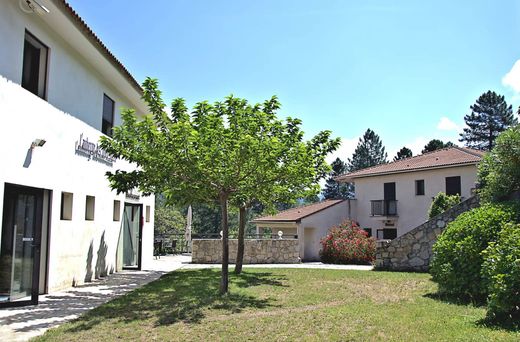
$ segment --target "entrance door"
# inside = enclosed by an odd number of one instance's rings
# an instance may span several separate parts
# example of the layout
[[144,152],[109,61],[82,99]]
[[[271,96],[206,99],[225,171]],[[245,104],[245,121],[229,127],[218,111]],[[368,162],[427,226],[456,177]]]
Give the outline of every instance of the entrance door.
[[40,248],[43,212],[43,190],[15,185],[6,184],[5,188],[0,253],[0,307],[38,304],[40,265]]
[[141,259],[142,227],[142,204],[137,204],[125,203],[123,218],[123,233],[122,237],[123,247],[123,268],[141,269]]

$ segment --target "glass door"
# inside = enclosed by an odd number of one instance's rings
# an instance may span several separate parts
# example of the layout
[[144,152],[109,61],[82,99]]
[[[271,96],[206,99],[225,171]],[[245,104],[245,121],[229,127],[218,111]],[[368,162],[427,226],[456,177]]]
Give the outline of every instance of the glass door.
[[125,203],[125,206],[123,216],[123,268],[129,268],[140,269],[141,265],[141,239],[142,217],[141,210],[142,212],[142,206],[138,204]]
[[38,302],[39,281],[40,245],[42,222],[42,212],[43,190],[6,184],[5,189],[2,228],[0,250],[0,306],[12,306],[34,304]]

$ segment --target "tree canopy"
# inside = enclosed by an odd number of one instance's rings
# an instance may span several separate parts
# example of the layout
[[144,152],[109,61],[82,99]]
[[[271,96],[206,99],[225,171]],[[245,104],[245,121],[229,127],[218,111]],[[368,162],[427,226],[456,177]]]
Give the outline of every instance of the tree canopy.
[[499,95],[493,91],[487,91],[480,96],[470,108],[472,113],[465,115],[464,119],[467,126],[460,135],[459,141],[464,142],[466,146],[477,149],[490,151],[493,147],[496,139],[500,133],[518,122],[513,115],[512,106],[507,104],[503,95]]
[[412,151],[408,148],[406,147],[402,147],[397,153],[393,160],[394,161],[395,161],[407,158],[414,156],[413,155]]
[[449,141],[446,143],[438,139],[432,139],[426,144],[421,152],[422,154],[449,147],[457,146],[456,145]]
[[137,188],[144,193],[163,193],[169,201],[184,204],[196,203],[219,204],[221,210],[222,248],[222,268],[221,293],[228,292],[228,203],[239,204],[255,199],[270,204],[275,199],[284,199],[310,192],[317,192],[319,188],[317,181],[330,171],[324,157],[339,146],[339,139],[330,139],[331,131],[323,131],[308,141],[304,141],[300,120],[289,117],[284,121],[276,119],[276,112],[280,107],[277,97],[273,97],[261,104],[250,105],[246,100],[228,96],[224,101],[214,103],[198,102],[190,114],[183,99],[174,99],[171,105],[170,114],[166,113],[157,80],[148,77],[143,84],[143,98],[147,103],[151,114],[139,120],[131,109],[122,112],[123,124],[114,128],[112,138],[101,138],[101,147],[114,156],[135,164],[137,168],[130,172],[119,170],[107,173],[111,186],[119,192]]
[[367,130],[359,140],[358,144],[351,159],[348,159],[348,171],[351,172],[365,168],[381,164],[387,162],[387,154],[380,138],[375,132],[368,128]]
[[334,178],[348,171],[347,165],[340,158],[336,158],[331,164],[332,169],[326,181],[325,187],[322,193],[325,199],[345,199],[353,197],[351,191],[349,184],[338,183]]

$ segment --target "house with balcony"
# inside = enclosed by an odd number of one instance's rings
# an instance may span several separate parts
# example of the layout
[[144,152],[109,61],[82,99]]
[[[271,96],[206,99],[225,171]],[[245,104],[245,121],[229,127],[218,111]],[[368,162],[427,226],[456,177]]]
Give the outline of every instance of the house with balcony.
[[110,136],[113,127],[121,123],[120,108],[134,108],[138,116],[147,112],[140,85],[65,0],[2,1],[0,8],[0,117],[0,151],[2,156],[0,177],[0,307],[37,304],[39,295],[78,285],[123,269],[145,269],[153,259],[153,228],[154,196],[144,196],[136,191],[120,195],[110,188],[105,172],[117,169],[130,171],[136,169],[133,165],[115,159],[100,148],[98,142],[101,135]]
[[428,220],[428,212],[433,199],[440,191],[450,195],[459,194],[463,200],[473,196],[476,187],[477,167],[483,156],[484,152],[462,147],[451,147],[341,175],[335,179],[339,182],[347,182],[355,185],[355,198],[344,200],[328,200],[279,212],[278,214],[259,217],[252,221],[257,227],[257,233],[261,234],[267,230],[274,234],[280,231],[283,235],[296,236],[299,241],[300,258],[304,261],[319,261],[320,241],[328,232],[330,228],[339,224],[346,219],[355,220],[369,235],[379,239],[393,239],[404,234]]
[[440,192],[444,192],[449,195],[459,194],[463,200],[473,196],[476,187],[477,173],[477,166],[483,156],[484,152],[462,147],[451,147],[396,161],[344,174],[335,178],[339,182],[347,182],[355,185],[355,198],[350,200],[352,209],[349,217],[357,222],[370,234],[378,239],[393,239],[404,234],[426,221],[428,217],[428,211],[434,197]]

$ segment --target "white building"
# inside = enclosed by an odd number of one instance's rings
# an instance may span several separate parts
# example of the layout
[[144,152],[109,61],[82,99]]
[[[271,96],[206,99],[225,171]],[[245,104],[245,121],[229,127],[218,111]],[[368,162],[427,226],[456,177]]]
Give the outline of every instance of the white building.
[[110,134],[111,127],[120,124],[120,108],[134,108],[139,115],[147,110],[141,99],[142,90],[137,82],[66,2],[62,0],[44,0],[34,1],[2,0],[0,10],[0,115],[2,119],[0,127],[0,214],[2,218],[0,252],[0,306],[22,305],[37,302],[38,294],[50,292],[88,281],[125,268],[145,269],[152,259],[154,196],[144,197],[137,193],[118,194],[110,188],[104,173],[118,169],[132,170],[132,166],[120,160],[114,160],[96,147],[101,134]]
[[347,218],[355,221],[372,236],[378,239],[392,239],[402,235],[428,220],[428,211],[434,197],[440,192],[460,195],[464,201],[474,194],[477,175],[477,166],[483,156],[482,152],[466,148],[454,147],[432,152],[417,156],[348,173],[337,177],[338,182],[347,182],[355,184],[355,198],[343,201],[339,200],[330,200],[281,212],[275,215],[261,217],[252,221],[260,234],[269,227],[274,235],[279,229],[286,235],[297,235],[300,247],[300,259],[308,261],[319,260],[320,241],[327,233],[330,228],[340,223]]

